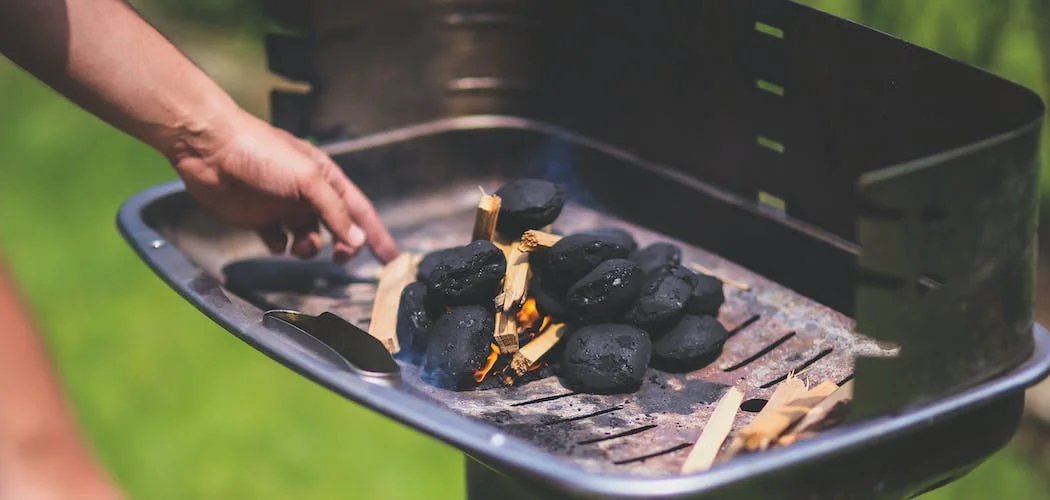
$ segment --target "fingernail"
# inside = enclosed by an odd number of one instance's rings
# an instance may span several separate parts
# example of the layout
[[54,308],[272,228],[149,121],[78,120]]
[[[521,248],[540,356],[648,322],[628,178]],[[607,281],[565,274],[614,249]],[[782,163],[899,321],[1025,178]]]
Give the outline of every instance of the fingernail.
[[353,225],[349,231],[348,236],[348,243],[355,247],[361,247],[366,241],[366,236],[363,230],[359,226]]

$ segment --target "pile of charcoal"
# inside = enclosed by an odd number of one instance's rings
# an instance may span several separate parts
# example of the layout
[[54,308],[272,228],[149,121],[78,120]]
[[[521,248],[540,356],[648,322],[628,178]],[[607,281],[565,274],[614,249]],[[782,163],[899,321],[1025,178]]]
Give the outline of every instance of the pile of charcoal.
[[[656,243],[640,249],[631,234],[619,228],[595,229],[561,237],[551,227],[562,211],[566,196],[561,186],[534,178],[510,181],[495,193],[500,202],[492,241],[477,238],[468,245],[431,252],[419,264],[415,282],[403,288],[398,311],[397,330],[401,359],[422,365],[423,379],[436,386],[457,390],[475,389],[484,371],[499,367],[495,361],[516,355],[530,366],[547,362],[568,389],[584,393],[611,394],[637,391],[648,368],[679,373],[699,369],[717,359],[729,334],[716,318],[724,299],[721,280],[684,268],[680,248],[668,243]],[[511,316],[505,285],[516,265],[528,265],[525,294],[538,310],[543,322],[515,324],[519,333],[512,346],[493,340],[499,336],[501,314]],[[526,232],[547,235],[549,244],[531,247],[523,264],[508,263],[508,249],[522,242]],[[545,329],[557,329],[557,337],[539,350],[529,348],[529,340],[542,338]],[[520,352],[502,352],[516,349],[520,339]]]

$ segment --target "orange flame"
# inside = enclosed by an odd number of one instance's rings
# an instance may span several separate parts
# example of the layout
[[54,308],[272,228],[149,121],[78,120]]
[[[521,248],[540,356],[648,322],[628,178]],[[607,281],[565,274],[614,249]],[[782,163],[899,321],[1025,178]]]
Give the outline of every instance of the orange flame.
[[541,333],[544,332],[551,323],[552,319],[551,316],[544,316],[542,320],[541,324],[537,331]]
[[548,363],[544,361],[542,361],[532,365],[532,366],[528,368],[528,372],[530,372],[538,370],[548,365]]
[[528,297],[520,309],[515,313],[515,318],[519,326],[527,329],[533,327],[541,318],[535,297]]
[[490,353],[488,356],[485,366],[473,373],[474,379],[477,383],[482,383],[499,358],[499,347],[495,344],[490,344]]

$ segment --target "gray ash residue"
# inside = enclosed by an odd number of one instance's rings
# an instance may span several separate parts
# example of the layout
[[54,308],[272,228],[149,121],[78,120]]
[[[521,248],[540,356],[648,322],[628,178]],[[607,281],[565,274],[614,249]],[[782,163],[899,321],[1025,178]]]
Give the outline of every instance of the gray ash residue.
[[678,379],[682,390],[674,390],[672,385],[662,381],[671,375],[663,374],[650,377],[650,383],[644,385],[635,395],[634,400],[641,409],[648,413],[665,413],[694,414],[698,406],[710,404],[721,398],[728,386],[724,384],[682,378]]

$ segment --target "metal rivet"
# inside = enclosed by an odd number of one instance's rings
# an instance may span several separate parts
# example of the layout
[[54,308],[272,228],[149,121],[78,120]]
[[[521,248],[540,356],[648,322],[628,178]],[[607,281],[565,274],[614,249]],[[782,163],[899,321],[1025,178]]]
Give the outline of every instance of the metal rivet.
[[497,447],[502,446],[506,441],[506,437],[502,434],[498,433],[491,436],[490,440],[490,444]]
[[165,241],[160,239],[151,242],[150,245],[153,249],[158,249],[165,245]]

